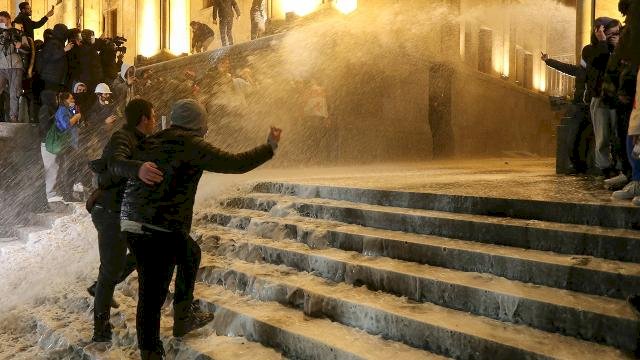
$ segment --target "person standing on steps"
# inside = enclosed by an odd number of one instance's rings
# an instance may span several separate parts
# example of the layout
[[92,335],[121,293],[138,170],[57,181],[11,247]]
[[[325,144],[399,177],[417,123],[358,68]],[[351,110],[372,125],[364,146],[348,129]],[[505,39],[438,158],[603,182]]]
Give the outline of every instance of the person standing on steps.
[[259,39],[265,31],[265,27],[266,19],[264,8],[264,0],[253,0],[250,10],[251,26],[251,40]]
[[94,303],[94,323],[93,342],[111,342],[110,307],[118,308],[118,304],[113,299],[114,287],[126,278],[135,268],[135,259],[132,254],[127,255],[127,245],[120,233],[120,209],[124,190],[128,178],[136,178],[149,186],[163,181],[163,175],[154,163],[137,161],[131,159],[134,150],[144,138],[155,132],[156,121],[153,105],[144,99],[134,99],[125,108],[126,124],[113,135],[105,147],[101,158],[91,162],[91,168],[97,175],[98,189],[91,196],[87,204],[87,209],[91,214],[92,220],[98,233],[98,242],[100,258],[100,266],[97,282],[87,289],[90,294],[95,296]]
[[[258,167],[272,158],[280,140],[281,130],[272,127],[265,144],[240,154],[227,153],[206,142],[204,138],[208,130],[206,110],[196,100],[186,99],[174,103],[170,117],[172,126],[145,140],[134,158],[142,162],[155,162],[164,176],[164,181],[154,186],[149,186],[136,179],[129,179],[122,204],[121,227],[125,238],[136,258],[139,278],[139,289],[136,322],[137,337],[142,359],[162,359],[164,355],[163,343],[160,339],[160,312],[166,297],[173,272],[174,265],[191,261],[193,266],[190,270],[185,266],[183,274],[191,270],[189,282],[183,285],[192,290],[195,285],[195,276],[199,267],[199,258],[188,259],[191,248],[197,245],[190,235],[196,189],[204,171],[223,173],[245,173]],[[203,324],[189,319],[185,310],[193,306],[193,296],[188,296],[188,291],[177,286],[174,301],[174,316],[173,335],[178,337]]]
[[236,19],[240,17],[240,10],[236,0],[213,0],[213,9],[212,13],[214,25],[219,23],[219,27],[221,42],[222,46],[233,45],[234,41],[232,32],[234,19],[234,10],[236,15]]

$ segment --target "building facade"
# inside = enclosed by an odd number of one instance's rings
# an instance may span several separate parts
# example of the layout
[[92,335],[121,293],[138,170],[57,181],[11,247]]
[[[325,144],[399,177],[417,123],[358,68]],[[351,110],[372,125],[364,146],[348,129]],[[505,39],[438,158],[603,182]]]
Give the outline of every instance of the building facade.
[[[544,52],[557,59],[575,63],[579,50],[589,39],[591,32],[591,19],[598,16],[620,17],[617,7],[618,0],[565,0],[560,2],[553,0],[433,0],[429,4],[441,2],[458,15],[454,22],[436,29],[442,39],[447,39],[448,48],[459,48],[459,58],[472,68],[513,81],[528,89],[564,96],[572,87],[572,80],[548,69],[540,59],[540,53]],[[98,36],[103,33],[108,37],[117,35],[127,37],[125,61],[133,63],[137,55],[150,57],[164,51],[177,55],[189,52],[191,48],[189,23],[193,20],[209,24],[216,33],[216,43],[219,44],[218,28],[212,22],[212,0],[32,0],[33,19],[38,18],[54,5],[55,14],[46,25],[50,27],[59,22],[68,26],[93,29]],[[288,13],[304,16],[327,7],[333,7],[345,13],[361,8],[427,4],[425,0],[264,0],[266,15],[272,21],[286,20]],[[252,0],[237,0],[242,14],[233,27],[236,43],[250,40],[250,20],[248,15]],[[19,1],[0,0],[0,5],[16,15]],[[36,37],[42,37],[43,27],[36,32]]]

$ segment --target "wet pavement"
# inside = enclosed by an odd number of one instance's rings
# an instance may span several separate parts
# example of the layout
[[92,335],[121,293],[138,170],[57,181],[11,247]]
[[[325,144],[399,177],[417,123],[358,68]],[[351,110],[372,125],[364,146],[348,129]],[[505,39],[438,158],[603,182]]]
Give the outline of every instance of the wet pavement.
[[[313,168],[281,171],[269,169],[255,172],[252,176],[265,180],[292,182],[310,184],[365,188],[404,191],[453,194],[506,198],[611,204],[632,206],[629,202],[610,199],[611,193],[603,188],[603,180],[589,176],[568,176],[555,174],[555,160],[548,158],[497,158],[495,159],[477,159],[469,160],[461,159],[415,163],[398,163],[351,167]],[[221,175],[209,175],[208,179],[219,177]]]

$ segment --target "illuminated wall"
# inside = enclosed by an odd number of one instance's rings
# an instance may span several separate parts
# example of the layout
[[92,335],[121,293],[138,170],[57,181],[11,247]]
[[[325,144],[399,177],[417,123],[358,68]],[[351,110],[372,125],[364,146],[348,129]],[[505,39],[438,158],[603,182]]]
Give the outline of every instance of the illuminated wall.
[[160,51],[160,17],[159,0],[138,0],[138,22],[129,23],[130,25],[137,26],[137,38],[142,40],[138,42],[138,54],[147,57],[155,55]]
[[188,0],[170,0],[170,7],[169,50],[174,54],[188,53],[190,49],[189,16],[189,7]]

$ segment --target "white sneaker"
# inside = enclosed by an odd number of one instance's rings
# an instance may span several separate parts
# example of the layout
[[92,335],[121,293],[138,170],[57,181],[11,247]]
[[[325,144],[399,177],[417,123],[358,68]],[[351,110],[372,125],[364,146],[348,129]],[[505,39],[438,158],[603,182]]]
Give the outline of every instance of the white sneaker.
[[632,181],[628,184],[621,190],[613,192],[612,198],[622,200],[630,200],[635,197],[640,196],[640,181]]
[[47,199],[49,203],[56,202],[61,202],[63,201],[63,197],[61,196],[54,196],[52,197],[51,197]]
[[82,184],[80,183],[76,183],[73,187],[73,191],[79,193],[84,191],[84,188]]
[[633,198],[632,203],[632,204],[636,206],[640,206],[640,196],[637,196]]
[[617,176],[604,180],[605,188],[606,189],[618,189],[628,183],[628,179],[627,176],[621,173]]

